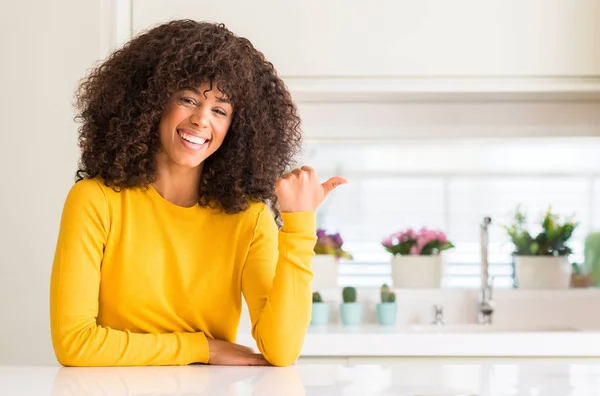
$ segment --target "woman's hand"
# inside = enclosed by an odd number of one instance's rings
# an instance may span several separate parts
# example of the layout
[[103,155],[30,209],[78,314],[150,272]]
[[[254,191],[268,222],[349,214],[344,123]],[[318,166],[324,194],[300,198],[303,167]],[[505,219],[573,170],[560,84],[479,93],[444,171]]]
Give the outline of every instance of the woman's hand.
[[338,176],[333,177],[321,184],[316,173],[313,169],[307,166],[303,166],[299,169],[294,169],[292,172],[284,174],[277,182],[275,187],[280,209],[283,212],[310,212],[315,211],[329,193],[339,185],[347,183],[346,179]]
[[214,365],[237,366],[270,366],[269,362],[260,354],[255,352],[252,348],[247,347],[237,344],[225,341],[208,338],[207,337],[209,349],[209,359],[208,364]]

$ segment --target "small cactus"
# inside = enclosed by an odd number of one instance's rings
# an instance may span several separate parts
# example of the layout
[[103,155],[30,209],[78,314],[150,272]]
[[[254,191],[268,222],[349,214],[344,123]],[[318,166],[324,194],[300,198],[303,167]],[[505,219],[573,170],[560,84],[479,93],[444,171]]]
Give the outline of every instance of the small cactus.
[[315,303],[319,303],[323,302],[322,298],[319,292],[313,292],[312,297],[312,302]]
[[342,292],[343,298],[344,303],[352,303],[356,302],[356,289],[353,287],[344,287]]
[[381,299],[382,303],[391,303],[395,302],[395,293],[392,292],[387,284],[383,284],[380,289],[381,295]]

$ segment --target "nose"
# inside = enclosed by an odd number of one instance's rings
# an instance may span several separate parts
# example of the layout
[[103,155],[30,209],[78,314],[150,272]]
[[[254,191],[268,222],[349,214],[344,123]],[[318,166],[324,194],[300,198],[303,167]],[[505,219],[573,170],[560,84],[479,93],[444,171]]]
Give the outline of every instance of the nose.
[[199,112],[194,112],[190,117],[190,122],[194,125],[200,128],[204,128],[208,126],[208,122],[207,117],[201,112],[203,111],[197,111]]

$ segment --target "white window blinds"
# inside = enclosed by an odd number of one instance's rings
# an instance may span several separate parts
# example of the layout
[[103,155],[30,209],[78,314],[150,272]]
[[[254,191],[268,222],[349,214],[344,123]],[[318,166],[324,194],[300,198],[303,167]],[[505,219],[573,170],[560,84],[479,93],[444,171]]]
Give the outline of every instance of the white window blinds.
[[322,179],[337,174],[347,177],[351,183],[337,189],[318,211],[318,226],[342,233],[346,249],[353,254],[355,260],[342,263],[340,285],[377,286],[390,281],[390,256],[379,243],[386,236],[401,229],[426,227],[441,229],[457,247],[445,252],[446,266],[445,287],[475,287],[479,286],[480,244],[480,224],[484,216],[490,216],[493,222],[490,228],[489,245],[490,271],[497,287],[513,287],[513,273],[510,244],[502,226],[508,225],[518,204],[526,210],[532,222],[538,221],[548,207],[552,206],[553,211],[566,216],[573,215],[580,224],[570,243],[574,251],[570,261],[582,262],[583,240],[589,231],[600,228],[600,138],[507,138],[501,139],[374,142],[332,142],[310,141],[305,144],[303,162],[313,165]]

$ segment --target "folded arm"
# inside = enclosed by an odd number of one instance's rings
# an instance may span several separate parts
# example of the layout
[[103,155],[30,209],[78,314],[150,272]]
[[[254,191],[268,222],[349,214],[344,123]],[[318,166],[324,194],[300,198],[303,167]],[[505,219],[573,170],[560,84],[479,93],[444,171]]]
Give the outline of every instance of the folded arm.
[[202,333],[143,334],[117,330],[97,325],[96,319],[98,315],[100,278],[100,269],[110,224],[105,196],[96,180],[84,180],[77,183],[70,191],[64,206],[52,272],[50,298],[51,331],[54,350],[59,363],[66,366],[122,366],[145,365],[182,365],[208,362],[209,355],[207,337]]

